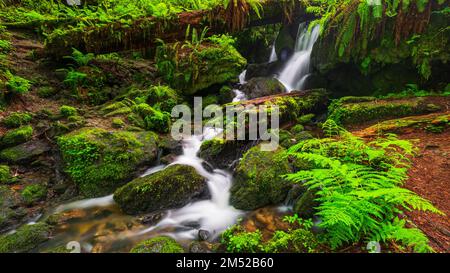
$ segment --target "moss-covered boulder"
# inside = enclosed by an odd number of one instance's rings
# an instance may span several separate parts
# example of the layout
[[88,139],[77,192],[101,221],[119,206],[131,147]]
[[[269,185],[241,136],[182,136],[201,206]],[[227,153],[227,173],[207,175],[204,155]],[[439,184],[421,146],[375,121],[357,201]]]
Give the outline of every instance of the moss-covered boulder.
[[203,159],[216,168],[225,169],[232,167],[232,163],[236,162],[253,144],[250,142],[246,141],[226,140],[220,137],[217,137],[203,142],[200,149],[199,157]]
[[51,149],[50,145],[46,141],[40,140],[32,140],[25,143],[12,147],[4,149],[0,152],[0,159],[13,163],[27,163],[33,160],[37,157],[45,153],[50,151]]
[[130,253],[184,253],[184,248],[173,239],[169,237],[165,236],[160,236],[151,239],[140,242],[136,246],[131,249]]
[[249,80],[245,85],[240,89],[246,94],[247,98],[251,99],[283,93],[286,92],[286,89],[282,83],[278,80],[274,78],[270,78],[256,77],[258,78],[253,78]]
[[25,225],[19,228],[16,232],[11,234],[7,234],[0,236],[0,253],[9,253],[24,252],[28,252],[32,250],[42,243],[49,239],[50,233],[51,233],[50,226],[44,223],[39,223],[31,225]]
[[2,122],[6,127],[11,128],[16,128],[29,123],[32,119],[32,118],[31,114],[24,112],[15,112],[10,114],[2,120]]
[[194,199],[199,198],[205,195],[207,191],[207,185],[204,177],[198,174],[194,167],[182,165],[172,165],[163,170],[148,176],[137,178],[124,186],[116,190],[114,194],[114,199],[123,211],[129,214],[133,214],[156,211],[157,210],[175,208],[185,205]]
[[135,176],[138,167],[144,164],[150,164],[156,159],[158,150],[157,143],[157,135],[151,132],[141,132],[107,131],[103,129],[93,128],[84,128],[62,136],[58,140],[58,144],[62,154],[63,159],[66,165],[65,169],[68,174],[78,186],[83,194],[90,197],[100,196],[112,193],[118,187],[122,185],[128,180]]
[[33,133],[33,129],[31,126],[27,125],[28,126],[23,126],[16,129],[10,130],[5,133],[0,139],[0,146],[7,147],[13,146],[19,144],[29,141],[32,137]]
[[[334,101],[329,108],[329,117],[339,124],[356,124],[376,120],[417,115],[428,113],[437,112],[442,108],[437,101],[431,97],[418,97],[399,99],[379,99],[372,97],[344,97]],[[445,98],[440,100],[444,102]]]
[[262,151],[260,144],[246,152],[243,158],[237,167],[235,174],[235,181],[231,189],[231,195],[230,200],[232,205],[238,209],[251,210],[271,204],[277,204],[283,201],[286,197],[290,188],[292,187],[291,183],[280,176],[291,172],[291,167],[285,154],[285,151],[282,147],[275,151]]
[[156,60],[159,73],[164,76],[165,80],[174,88],[178,90],[182,90],[184,94],[192,95],[199,91],[218,84],[222,84],[228,81],[236,79],[246,65],[246,61],[233,46],[233,38],[226,36],[213,37],[197,46],[192,45],[188,46],[184,46],[181,44],[166,44],[158,47],[156,55]]

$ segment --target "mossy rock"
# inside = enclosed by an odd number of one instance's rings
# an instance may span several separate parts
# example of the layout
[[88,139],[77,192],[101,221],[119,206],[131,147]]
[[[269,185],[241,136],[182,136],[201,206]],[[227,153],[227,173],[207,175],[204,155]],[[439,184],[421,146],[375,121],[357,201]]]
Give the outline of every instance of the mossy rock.
[[13,163],[26,163],[30,162],[39,156],[51,150],[50,145],[46,141],[40,140],[32,140],[25,143],[12,147],[4,149],[0,153],[0,159]]
[[200,148],[199,157],[203,159],[216,168],[223,169],[231,168],[232,163],[241,158],[243,154],[246,150],[252,146],[251,142],[231,140],[226,140],[217,136],[216,138],[211,139],[203,142]]
[[16,112],[12,113],[3,119],[2,122],[6,127],[11,128],[17,128],[21,126],[26,125],[31,122],[32,118],[32,115],[28,113],[22,112]]
[[26,211],[21,207],[19,207],[21,202],[20,196],[17,194],[6,185],[0,185],[0,230],[6,227],[10,227],[16,224],[18,220],[22,219],[26,215]]
[[253,78],[243,85],[241,89],[246,95],[247,98],[250,99],[285,93],[286,89],[282,83],[278,80],[274,78],[268,78],[256,77],[258,78]]
[[0,236],[0,253],[26,252],[28,252],[32,250],[42,243],[49,239],[51,231],[50,226],[44,223],[38,223],[31,225],[25,225],[19,228],[16,232],[12,234],[8,234]]
[[236,79],[246,65],[246,61],[232,45],[228,43],[206,43],[206,42],[193,51],[188,47],[182,48],[181,44],[176,46],[169,44],[163,45],[157,48],[156,59],[156,63],[165,65],[158,65],[159,73],[164,76],[166,81],[175,89],[180,90],[187,95],[192,95],[200,91],[215,85],[223,84],[231,80]]
[[10,130],[3,135],[0,140],[0,146],[7,147],[13,146],[19,144],[26,142],[32,138],[33,133],[33,129],[30,125],[26,125],[16,129]]
[[379,99],[368,97],[361,98],[349,97],[344,97],[332,103],[329,108],[329,118],[340,124],[358,124],[369,121],[386,119],[391,118],[395,118],[422,114],[436,112],[441,110],[441,106],[429,102],[427,97],[420,97],[400,99]]
[[262,151],[260,145],[252,148],[246,153],[237,167],[235,174],[235,181],[231,189],[231,196],[230,200],[232,205],[238,209],[251,210],[272,204],[278,204],[284,200],[292,186],[290,182],[280,176],[289,173],[292,171],[285,153],[285,151],[282,147],[275,151]]
[[66,171],[79,188],[83,194],[89,197],[95,197],[109,194],[134,176],[137,169],[144,164],[151,164],[156,160],[158,151],[157,142],[158,138],[156,134],[152,132],[144,132],[108,131],[96,128],[83,128],[58,138],[58,145],[61,151],[63,159],[66,165]]
[[184,253],[184,248],[173,239],[169,237],[164,236],[160,236],[151,239],[140,242],[136,246],[131,249],[130,253]]
[[25,187],[22,192],[21,195],[23,199],[27,205],[30,205],[45,198],[47,195],[47,188],[45,185],[39,184],[34,184]]
[[198,174],[194,167],[182,165],[172,165],[158,172],[148,176],[137,178],[124,186],[116,190],[114,194],[114,199],[123,211],[129,214],[133,214],[151,212],[162,209],[168,209],[180,207],[185,205],[194,199],[199,198],[206,194],[207,190],[207,185],[204,177]]

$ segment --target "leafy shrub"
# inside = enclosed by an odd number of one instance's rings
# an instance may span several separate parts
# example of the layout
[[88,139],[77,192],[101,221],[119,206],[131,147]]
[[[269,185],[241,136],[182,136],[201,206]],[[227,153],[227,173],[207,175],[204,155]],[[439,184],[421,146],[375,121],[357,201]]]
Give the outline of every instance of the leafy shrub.
[[222,235],[222,243],[226,243],[227,250],[228,252],[237,253],[252,253],[259,252],[261,249],[262,233],[258,230],[254,232],[245,232],[241,226],[237,225],[226,230]]

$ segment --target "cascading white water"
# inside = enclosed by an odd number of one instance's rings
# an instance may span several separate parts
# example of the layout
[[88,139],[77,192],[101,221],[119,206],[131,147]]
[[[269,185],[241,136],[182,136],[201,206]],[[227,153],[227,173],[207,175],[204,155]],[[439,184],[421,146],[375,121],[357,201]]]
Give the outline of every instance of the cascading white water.
[[290,92],[294,90],[302,90],[306,79],[308,77],[310,70],[310,60],[311,54],[314,44],[318,38],[320,27],[319,25],[314,26],[311,31],[308,31],[308,24],[302,23],[299,27],[296,44],[295,45],[295,52],[289,60],[280,74],[278,79],[286,88]]
[[269,59],[269,63],[271,63],[277,61],[278,59],[276,52],[276,48],[275,43],[274,41],[272,48],[271,54]]
[[222,131],[212,128],[205,128],[203,136],[193,136],[183,141],[183,154],[177,158],[171,165],[176,164],[188,165],[194,167],[198,173],[207,179],[208,186],[211,196],[211,200],[203,200],[191,203],[180,209],[169,210],[166,217],[156,225],[142,231],[137,234],[140,235],[158,229],[164,229],[170,227],[180,228],[178,232],[167,233],[174,237],[182,239],[194,239],[197,235],[198,229],[189,228],[183,224],[195,222],[200,226],[200,229],[208,230],[213,236],[217,236],[219,233],[235,223],[237,219],[242,213],[234,208],[229,204],[230,190],[232,183],[232,175],[224,171],[216,169],[211,172],[207,171],[203,166],[203,160],[197,156],[201,146],[202,142],[217,136]]
[[[235,96],[232,101],[233,102],[238,102],[246,99],[245,93],[244,93],[238,89],[233,89]],[[248,70],[244,70],[239,76],[239,83],[240,85],[244,85],[246,83],[245,79],[247,71]]]

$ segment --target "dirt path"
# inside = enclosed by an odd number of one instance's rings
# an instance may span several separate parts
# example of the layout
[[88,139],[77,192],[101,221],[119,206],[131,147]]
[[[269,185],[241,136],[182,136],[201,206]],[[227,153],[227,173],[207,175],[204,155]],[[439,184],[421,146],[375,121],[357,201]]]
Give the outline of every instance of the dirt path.
[[430,245],[438,252],[450,252],[450,219],[449,221],[450,210],[450,131],[448,130],[440,134],[435,134],[423,132],[413,132],[402,135],[401,138],[406,139],[420,139],[418,146],[421,154],[413,159],[413,165],[409,172],[409,180],[406,182],[405,187],[415,192],[421,196],[429,200],[446,215],[437,215],[432,213],[428,213],[413,211],[406,213],[416,226],[424,232],[430,240]]

